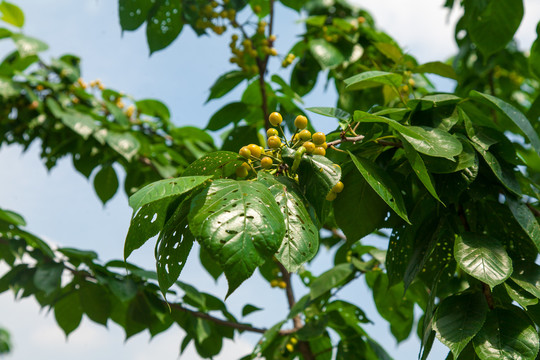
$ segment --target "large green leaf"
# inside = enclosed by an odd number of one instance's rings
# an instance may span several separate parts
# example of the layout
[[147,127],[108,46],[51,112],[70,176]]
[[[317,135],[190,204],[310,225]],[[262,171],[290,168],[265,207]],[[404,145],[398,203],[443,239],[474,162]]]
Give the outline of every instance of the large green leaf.
[[247,105],[241,102],[234,102],[226,105],[212,115],[206,128],[207,129],[213,131],[219,130],[226,126],[231,124],[235,124],[246,117],[249,113],[249,109]]
[[437,334],[437,338],[452,351],[455,359],[457,359],[460,353],[473,338],[483,326],[488,310],[487,305],[482,293],[477,292],[451,296],[443,300],[438,307],[434,317],[433,328]]
[[60,287],[62,274],[65,269],[63,263],[50,262],[52,263],[48,263],[40,264],[37,268],[33,278],[35,286],[39,289],[44,291],[46,294],[50,294]]
[[148,115],[154,117],[160,118],[165,121],[168,121],[170,118],[170,112],[168,108],[165,104],[158,100],[152,99],[143,99],[145,100],[140,100],[135,103],[138,112],[142,114]]
[[312,112],[317,114],[338,119],[340,125],[344,130],[350,122],[352,118],[351,114],[343,110],[338,108],[326,107],[310,107],[305,109]]
[[112,306],[109,293],[105,289],[103,286],[88,281],[81,284],[79,291],[79,298],[82,309],[87,316],[92,320],[98,323],[106,326],[112,310]]
[[464,1],[465,11],[465,15],[467,31],[472,40],[485,55],[488,56],[504,48],[513,37],[521,22],[524,12],[522,0],[496,0],[482,1],[469,0]]
[[295,272],[306,262],[312,259],[318,251],[319,239],[318,230],[311,218],[304,204],[306,201],[298,189],[296,184],[285,177],[276,180],[270,175],[266,176],[262,175],[262,181],[269,189],[274,196],[276,202],[280,209],[284,219],[285,229],[285,235],[282,243],[278,251],[275,255],[282,265],[290,272]]
[[388,173],[375,164],[368,160],[356,156],[349,151],[348,152],[355,166],[367,182],[373,189],[388,205],[393,210],[402,218],[409,223],[404,200],[400,190],[396,183],[392,179]]
[[190,229],[194,236],[209,253],[221,266],[227,278],[229,285],[228,296],[245,280],[251,276],[254,270],[277,252],[285,234],[284,220],[280,209],[267,187],[258,182],[221,179],[213,182],[211,186],[199,194],[193,199],[191,208],[188,218]]
[[436,128],[413,126],[405,126],[394,120],[384,117],[375,115],[360,111],[355,111],[354,116],[354,121],[365,122],[380,122],[385,123],[397,131],[419,152],[428,155],[438,157],[443,157],[454,161],[453,157],[459,155],[462,151],[462,147],[461,143],[456,137],[441,129]]
[[[333,201],[334,209],[334,216],[337,224],[344,233],[349,241],[356,241],[371,233],[382,226],[388,212],[388,207],[382,199],[373,189],[358,171],[351,169],[346,172],[342,181],[345,186],[343,192]],[[350,200],[355,198],[355,202]]]
[[158,2],[149,15],[147,22],[147,26],[146,30],[147,40],[151,54],[168,46],[173,42],[180,33],[183,27],[182,8],[179,1],[163,0],[158,0]]
[[104,165],[99,171],[94,178],[94,187],[96,192],[98,196],[102,202],[104,204],[113,197],[117,190],[119,185],[118,179],[116,173],[114,169],[111,165]]
[[4,1],[0,2],[0,12],[2,15],[1,20],[19,28],[23,27],[25,19],[23,11],[17,6],[11,3]]
[[348,263],[343,263],[345,264],[340,264],[322,274],[310,283],[310,296],[312,300],[322,295],[341,284],[350,276],[355,272],[354,267]]
[[454,249],[454,255],[457,262],[464,271],[475,278],[493,287],[505,281],[512,273],[512,262],[501,243],[496,239],[478,234],[470,233],[465,233],[456,238]]
[[119,0],[118,10],[119,12],[119,20],[122,30],[126,30],[130,31],[135,30],[143,24],[147,18],[149,10],[151,9],[155,2],[154,1],[140,0]]
[[515,268],[511,278],[512,280],[525,290],[540,299],[540,266],[533,262],[521,261],[514,264]]
[[217,151],[206,155],[195,161],[187,167],[182,176],[188,176],[203,175],[214,176],[214,178],[227,177],[232,175],[235,173],[235,169],[243,163],[243,160],[240,160],[238,153],[227,151]]
[[479,159],[474,148],[466,137],[461,134],[456,134],[463,147],[463,151],[452,161],[444,158],[427,156],[422,157],[427,168],[431,173],[443,174],[454,173],[474,166],[478,166]]
[[341,51],[333,45],[322,39],[311,39],[308,45],[311,52],[313,56],[317,61],[323,70],[329,68],[333,68],[343,63],[345,58]]
[[26,226],[26,222],[22,216],[14,212],[13,211],[0,209],[0,221],[5,221],[9,223],[13,224],[17,226]]
[[481,360],[513,360],[517,359],[524,360],[535,360],[539,349],[539,337],[535,328],[522,310],[513,306],[511,309],[495,308],[489,312],[483,327],[473,340],[475,351]]
[[402,82],[403,78],[401,74],[387,72],[381,71],[367,71],[360,74],[351,77],[344,80],[347,90],[358,90],[377,86],[388,85],[397,88]]
[[[525,290],[510,279],[504,282],[504,284],[506,291],[512,300],[516,301],[517,303],[525,309],[529,306],[538,304],[538,298]],[[518,271],[515,267],[514,272]]]
[[511,196],[507,196],[506,199],[509,208],[517,221],[533,242],[536,246],[540,253],[540,226],[538,222],[533,214],[526,204],[520,201],[515,199]]
[[210,89],[210,92],[207,102],[213,99],[220,98],[228,93],[244,80],[246,79],[246,74],[241,71],[231,71],[220,76],[212,86]]
[[156,270],[158,278],[158,282],[163,295],[175,283],[184,267],[193,245],[194,239],[187,225],[187,218],[190,202],[186,199],[177,209],[171,218],[165,224],[159,236],[156,246]]
[[199,186],[212,177],[210,176],[186,176],[173,179],[166,179],[154,182],[144,187],[138,191],[129,198],[129,205],[135,212],[143,206],[152,202],[166,198],[175,197],[190,191]]
[[80,302],[78,293],[75,291],[68,293],[58,300],[54,305],[54,310],[55,318],[58,324],[62,329],[66,335],[66,337],[74,330],[78,327],[82,319],[83,311]]
[[[471,96],[488,102],[498,110],[500,111],[518,126],[520,130],[524,133],[539,156],[540,156],[540,138],[525,115],[522,114],[518,109],[504,101],[494,96],[475,91],[471,91]],[[508,0],[499,0],[503,2]],[[516,2],[521,2],[520,0]]]

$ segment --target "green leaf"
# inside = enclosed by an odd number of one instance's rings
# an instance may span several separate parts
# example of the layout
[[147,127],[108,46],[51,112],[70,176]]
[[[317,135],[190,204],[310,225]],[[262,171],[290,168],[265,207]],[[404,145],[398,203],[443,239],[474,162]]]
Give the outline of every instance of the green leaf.
[[213,182],[211,186],[200,193],[193,199],[188,219],[190,228],[194,236],[209,253],[221,266],[227,278],[229,285],[228,296],[245,280],[250,277],[255,269],[262,264],[278,250],[285,234],[285,228],[282,214],[271,193],[263,184],[256,182],[221,179]]
[[79,291],[79,298],[82,309],[91,320],[95,322],[107,326],[107,321],[111,314],[112,306],[109,293],[100,285],[88,281],[81,284]]
[[457,80],[457,75],[452,66],[438,61],[430,62],[418,66],[413,69],[413,73],[429,73],[452,79]]
[[247,304],[243,307],[242,312],[242,316],[244,317],[254,312],[258,311],[263,310],[263,309],[250,304]]
[[444,158],[427,156],[422,157],[428,170],[433,173],[442,174],[454,173],[474,166],[478,166],[479,160],[475,150],[468,139],[461,134],[456,134],[463,147],[463,151],[452,161]]
[[318,230],[311,218],[304,204],[305,200],[301,193],[295,188],[295,184],[287,179],[281,179],[283,183],[276,181],[269,187],[270,192],[274,195],[275,200],[280,209],[284,219],[285,229],[285,236],[279,249],[275,255],[278,260],[289,272],[295,272],[306,262],[312,259],[318,251],[319,243],[319,237]]
[[199,186],[211,178],[211,176],[185,176],[177,178],[171,179],[166,179],[154,182],[144,187],[138,191],[129,198],[129,205],[135,212],[143,206],[150,203],[167,198],[171,201],[176,197],[188,192]]
[[404,139],[402,139],[403,148],[406,156],[415,174],[433,197],[442,203],[436,192],[432,177],[428,171],[422,158],[414,148]]
[[111,165],[104,165],[99,171],[94,178],[94,186],[96,193],[104,205],[109,200],[113,197],[117,190],[119,185],[118,179],[116,173],[114,169]]
[[220,98],[228,93],[232,90],[244,80],[246,79],[246,74],[241,71],[231,71],[220,76],[212,86],[210,89],[210,94],[206,102],[211,101],[209,100]]
[[537,25],[536,31],[537,35],[537,38],[533,43],[530,50],[530,53],[528,61],[529,62],[529,66],[531,73],[539,79],[540,79],[540,25]]
[[145,21],[147,19],[148,13],[154,4],[156,2],[144,0],[119,0],[119,4],[118,8],[119,14],[119,20],[122,30],[126,30],[131,31],[135,30],[141,26]]
[[486,57],[504,48],[513,37],[521,22],[524,12],[522,0],[493,0],[481,2],[470,0],[464,2],[465,12],[465,16],[467,31],[471,39],[486,56]]
[[61,263],[52,262],[50,263],[45,263],[38,265],[33,279],[35,286],[39,289],[44,291],[48,295],[50,294],[59,288],[61,284],[61,277],[65,266]]
[[487,304],[481,293],[463,293],[465,294],[451,296],[443,300],[438,307],[434,317],[433,328],[436,332],[438,339],[452,351],[455,359],[457,359],[460,353],[473,338],[483,326],[488,310]]
[[[506,290],[511,299],[517,302],[521,306],[525,309],[529,306],[538,304],[538,298],[528,292],[511,280],[507,280],[504,284]],[[518,270],[516,269],[513,271],[515,272]]]
[[208,130],[214,131],[219,130],[226,126],[230,124],[235,124],[246,117],[249,113],[249,109],[247,105],[241,102],[235,102],[226,105],[212,115],[206,128]]
[[520,261],[514,265],[515,268],[511,278],[513,281],[525,290],[540,299],[540,266],[532,262]]
[[511,196],[506,196],[507,204],[511,211],[517,221],[533,242],[536,246],[540,253],[540,226],[538,222],[533,214],[526,204],[520,201],[515,199]]
[[342,129],[345,129],[350,123],[352,119],[351,114],[343,110],[338,108],[326,107],[311,107],[305,109],[312,112],[317,114],[338,119],[339,124]]
[[461,236],[456,237],[454,248],[454,256],[459,266],[467,273],[477,279],[493,287],[504,282],[512,273],[512,262],[501,243],[497,240],[483,235],[471,233],[465,233]]
[[195,161],[187,167],[182,176],[208,175],[217,178],[228,177],[235,174],[235,169],[243,163],[243,161],[239,159],[238,153],[227,151],[217,151],[206,155]]
[[309,41],[308,45],[312,55],[317,61],[323,70],[326,69],[331,69],[341,64],[345,61],[344,55],[333,45],[322,39],[313,39]]
[[48,45],[40,40],[20,34],[12,34],[12,38],[14,42],[21,57],[26,57],[31,56],[48,49]]
[[19,28],[23,27],[25,19],[23,11],[17,6],[11,3],[4,1],[0,2],[0,11],[2,14],[1,20]]
[[26,226],[26,222],[22,216],[14,212],[7,210],[0,209],[0,221],[5,221],[17,226]]
[[298,13],[302,9],[307,0],[281,0],[280,2],[285,6],[297,11]]
[[494,359],[503,360],[519,359],[526,360],[535,360],[539,349],[539,338],[538,333],[525,314],[521,309],[512,306],[510,309],[495,308],[488,313],[485,323],[483,327],[473,340],[475,351],[481,360],[490,360]]
[[343,283],[345,280],[355,272],[354,268],[351,264],[347,263],[343,263],[336,266],[322,274],[310,283],[310,298],[313,300],[329,291]]
[[401,74],[385,72],[381,71],[368,71],[351,77],[344,80],[346,86],[346,90],[357,90],[384,85],[388,85],[392,87],[397,87],[401,85],[403,78]]
[[185,200],[177,209],[171,218],[166,223],[161,232],[156,245],[156,269],[159,285],[164,297],[167,290],[175,283],[184,267],[193,245],[194,240],[193,236],[187,226],[187,218],[190,202]]
[[111,278],[109,277],[102,280],[107,284],[107,285],[116,298],[123,302],[126,302],[131,300],[136,296],[137,292],[137,286],[132,278],[128,277],[121,279]]
[[435,128],[414,126],[405,126],[394,120],[360,111],[355,111],[354,116],[354,121],[365,122],[381,122],[387,124],[402,135],[418,152],[435,157],[443,157],[453,161],[453,157],[459,155],[462,151],[462,146],[460,141],[454,136],[443,130]]
[[208,273],[217,281],[217,280],[223,273],[223,271],[219,265],[215,262],[204,248],[200,247],[202,248],[199,248],[199,257],[201,264]]
[[83,311],[79,299],[78,293],[74,291],[69,293],[62,297],[59,301],[54,304],[54,310],[55,318],[58,324],[62,329],[67,337],[70,333],[78,327],[82,319]]
[[140,147],[140,143],[134,136],[129,133],[124,133],[108,132],[105,138],[107,144],[126,159],[126,160],[131,161],[132,159],[137,153]]
[[347,151],[357,169],[373,189],[388,205],[394,211],[404,220],[408,223],[410,223],[408,218],[404,200],[400,190],[396,183],[392,179],[388,173],[375,164],[368,160],[356,156],[349,151]]
[[304,192],[306,197],[315,209],[320,220],[323,222],[322,215],[324,206],[327,201],[325,197],[341,178],[341,168],[326,157],[318,155],[303,155],[298,169],[299,181],[300,186]]
[[392,43],[378,42],[373,43],[373,44],[382,54],[396,63],[400,63],[403,58],[403,54],[400,48]]
[[17,87],[15,87],[15,86],[11,80],[12,79],[6,79],[0,78],[0,97],[6,99],[17,96],[19,95],[19,91]]
[[161,118],[162,120],[167,121],[170,119],[170,113],[168,108],[165,104],[158,100],[152,99],[145,99],[143,100],[138,100],[135,104],[139,113],[147,115],[154,117]]
[[180,2],[167,0],[158,0],[158,2],[149,14],[146,30],[147,40],[151,54],[168,46],[175,40],[180,33],[184,24],[182,16],[182,8]]
[[[488,101],[493,107],[501,112],[517,125],[529,140],[531,144],[540,157],[540,139],[538,135],[527,118],[517,109],[513,106],[496,97],[475,91],[472,91],[470,95],[474,98],[480,99],[484,101]],[[502,2],[508,0],[500,0]]]
[[[333,202],[334,216],[337,224],[346,236],[348,241],[354,242],[371,233],[382,226],[388,212],[388,208],[385,202],[381,198],[364,179],[362,175],[354,169],[346,171],[342,181],[345,185],[343,190]],[[350,200],[355,198],[355,202]]]

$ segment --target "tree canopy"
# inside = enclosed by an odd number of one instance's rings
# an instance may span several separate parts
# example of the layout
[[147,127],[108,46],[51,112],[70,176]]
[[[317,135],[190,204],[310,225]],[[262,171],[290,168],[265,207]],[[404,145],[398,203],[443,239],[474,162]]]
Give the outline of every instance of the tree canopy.
[[[357,281],[366,281],[380,316],[386,320],[397,343],[416,335],[421,341],[418,358],[427,359],[436,338],[450,350],[447,359],[537,359],[539,350],[540,298],[540,267],[537,262],[540,247],[540,39],[528,51],[520,51],[513,39],[525,13],[522,0],[446,1],[445,8],[463,7],[463,14],[454,31],[459,52],[449,59],[421,64],[378,27],[368,12],[343,0],[282,0],[278,3],[297,12],[305,30],[295,45],[282,55],[274,47],[280,31],[274,27],[277,1],[119,0],[119,23],[125,32],[145,26],[149,53],[165,50],[188,27],[199,36],[230,34],[231,70],[211,83],[207,102],[224,97],[236,88],[244,92],[213,114],[204,128],[175,125],[167,106],[157,99],[138,99],[97,82],[86,83],[81,77],[81,59],[72,54],[46,60],[39,54],[48,48],[45,42],[21,32],[25,15],[16,5],[2,1],[0,40],[10,42],[11,52],[0,62],[0,145],[39,145],[45,166],[51,170],[61,158],[70,157],[77,172],[92,180],[95,193],[105,205],[123,186],[133,213],[120,259],[102,263],[95,251],[53,246],[26,230],[24,217],[8,209],[0,209],[0,261],[9,268],[0,279],[0,292],[11,290],[18,298],[33,297],[43,307],[53,309],[56,321],[67,336],[76,330],[84,316],[105,327],[110,320],[123,327],[127,338],[146,330],[154,336],[177,324],[185,331],[180,353],[192,342],[201,358],[211,358],[221,352],[223,341],[247,332],[261,334],[261,339],[245,359],[391,359],[383,347],[365,329],[371,318],[356,303],[339,298],[341,289]],[[200,244],[199,262],[214,279],[226,276],[229,296],[258,270],[270,287],[282,288],[290,309],[269,328],[246,322],[227,308],[227,301],[191,284],[183,270],[195,243]],[[303,99],[321,80],[339,99],[334,107],[305,107]],[[149,241],[155,241],[155,270],[146,270],[129,261],[130,255]],[[324,248],[335,250],[333,265],[315,275],[308,266]],[[308,118],[314,113],[328,117],[336,129],[326,134],[316,130]],[[455,91],[444,93],[436,90],[429,73],[456,81]],[[271,72],[270,60],[292,68],[289,80]],[[387,247],[368,246],[361,240],[372,233],[387,239]],[[0,329],[0,353],[10,350],[9,333]],[[241,317],[262,309],[255,304],[244,304]],[[303,285],[294,296],[291,278],[297,276]],[[216,146],[215,134],[221,134],[223,142]]]

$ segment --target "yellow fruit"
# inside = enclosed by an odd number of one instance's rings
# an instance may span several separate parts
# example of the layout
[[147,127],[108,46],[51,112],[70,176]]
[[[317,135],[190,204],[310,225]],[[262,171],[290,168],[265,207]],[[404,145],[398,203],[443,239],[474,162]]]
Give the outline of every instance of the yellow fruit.
[[233,34],[231,37],[231,39],[234,43],[235,42],[238,40],[238,36],[237,34]]
[[271,280],[270,283],[271,287],[277,287],[279,283],[279,280],[275,279]]
[[269,116],[269,122],[274,126],[278,126],[282,123],[283,119],[281,114],[278,112],[272,112]]
[[248,174],[248,170],[242,163],[242,165],[236,168],[235,172],[237,177],[241,177],[242,178],[247,176]]
[[135,110],[135,107],[133,105],[129,105],[126,110],[125,112],[126,116],[131,117],[133,114]]
[[294,124],[296,128],[300,129],[304,129],[306,128],[308,123],[308,119],[304,116],[302,115],[298,115],[295,119]]
[[272,42],[276,41],[276,35],[272,34],[274,35],[270,35],[268,39],[268,40]]
[[408,80],[408,84],[412,87],[416,86],[415,85],[415,80],[411,78]]
[[261,164],[262,168],[267,169],[271,168],[273,164],[273,160],[269,157],[266,156],[261,159]]
[[335,192],[331,191],[327,194],[326,199],[326,200],[331,201],[335,200],[337,196],[337,194]]
[[42,91],[44,90],[44,86],[42,85],[37,85],[36,88],[37,91]]
[[269,55],[276,56],[278,55],[278,53],[276,49],[274,48],[270,48]]
[[362,16],[361,16],[357,18],[358,22],[360,23],[358,24],[362,24],[365,23],[366,19]]
[[239,152],[239,155],[245,158],[249,158],[251,156],[251,152],[248,146],[245,146],[241,148]]
[[322,144],[326,142],[326,137],[324,133],[320,132],[315,132],[312,137],[313,141],[317,146],[321,146]]
[[290,343],[294,345],[298,343],[298,339],[294,337],[291,337],[289,341],[290,341]]
[[338,181],[334,186],[331,191],[336,193],[340,193],[342,192],[344,188],[344,184],[340,181]]
[[286,348],[289,352],[293,352],[294,351],[294,347],[291,343],[287,343],[285,347],[286,347]]
[[314,155],[319,155],[324,156],[326,155],[326,151],[322,146],[318,146],[318,148],[317,146],[313,152]]
[[407,85],[403,85],[401,88],[401,89],[403,92],[407,92],[409,91],[409,87]]
[[306,142],[301,145],[306,149],[307,154],[308,153],[313,153],[313,152],[315,149],[315,145],[314,143],[310,141],[306,141]]
[[311,139],[311,134],[309,130],[303,130],[298,133],[300,140],[306,141]]
[[278,135],[278,133],[277,129],[273,128],[269,128],[267,131],[267,137],[276,136]]
[[251,144],[247,146],[247,147],[251,153],[251,155],[257,158],[259,158],[261,155],[261,150],[260,146],[259,146],[255,144]]
[[268,144],[269,148],[275,149],[280,147],[282,143],[281,144],[281,139],[277,136],[272,136],[268,138]]
[[285,289],[287,287],[287,283],[286,285],[285,281],[282,280],[278,282],[278,287],[283,288],[281,289]]
[[253,8],[254,13],[259,14],[262,10],[261,6],[257,5],[256,4]]

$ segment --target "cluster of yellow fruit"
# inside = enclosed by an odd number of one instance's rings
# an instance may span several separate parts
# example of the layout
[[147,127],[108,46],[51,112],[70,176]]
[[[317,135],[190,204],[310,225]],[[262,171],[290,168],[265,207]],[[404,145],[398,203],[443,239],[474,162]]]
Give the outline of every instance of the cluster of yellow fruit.
[[[211,30],[218,35],[223,34],[227,28],[223,21],[223,20],[228,19],[233,27],[238,27],[236,20],[236,10],[232,9],[226,9],[226,4],[230,1],[224,0],[222,5],[216,1],[212,1],[203,7],[202,9],[195,5],[190,6],[191,11],[198,13],[198,18],[195,24],[195,28],[202,30],[210,29]],[[218,19],[222,19],[221,24],[217,24],[221,21]],[[221,9],[216,9],[221,5]]]
[[[239,151],[239,155],[246,160],[241,166],[237,167],[236,172],[237,177],[244,178],[248,176],[250,171],[256,172],[260,168],[267,170],[275,171],[283,163],[280,151],[283,145],[282,139],[278,134],[284,134],[283,130],[280,125],[283,121],[282,115],[278,112],[274,112],[269,115],[269,122],[274,127],[267,129],[267,140],[268,150],[256,144],[251,144],[242,147]],[[301,155],[305,153],[313,155],[318,155],[325,156],[328,147],[325,134],[321,132],[312,133],[306,129],[308,125],[308,120],[304,115],[299,115],[294,119],[294,124],[297,129],[290,141],[284,140],[290,148],[298,150],[297,154]],[[340,180],[331,190],[325,198],[329,201],[333,201],[344,188],[344,185]],[[294,163],[292,169],[294,171]]]
[[249,74],[254,75],[258,73],[259,69],[257,65],[257,59],[262,59],[268,56],[277,56],[278,54],[276,49],[271,46],[276,39],[276,35],[270,35],[267,39],[264,35],[266,24],[266,22],[260,21],[258,26],[257,33],[251,38],[246,38],[237,45],[238,35],[234,34],[231,37],[230,47],[233,55],[229,61],[236,64],[245,72]]
[[282,67],[285,68],[289,66],[294,60],[295,59],[295,55],[291,53],[289,53],[284,59],[282,62]]
[[101,81],[100,79],[92,80],[88,85],[82,78],[78,78],[77,83],[82,89],[86,89],[89,87],[88,86],[93,88],[96,87],[100,90],[102,91],[106,88],[105,87]]
[[295,346],[298,342],[298,340],[296,337],[292,336],[287,343],[286,342],[285,349],[281,352],[284,354],[287,352],[292,353],[294,350]]

